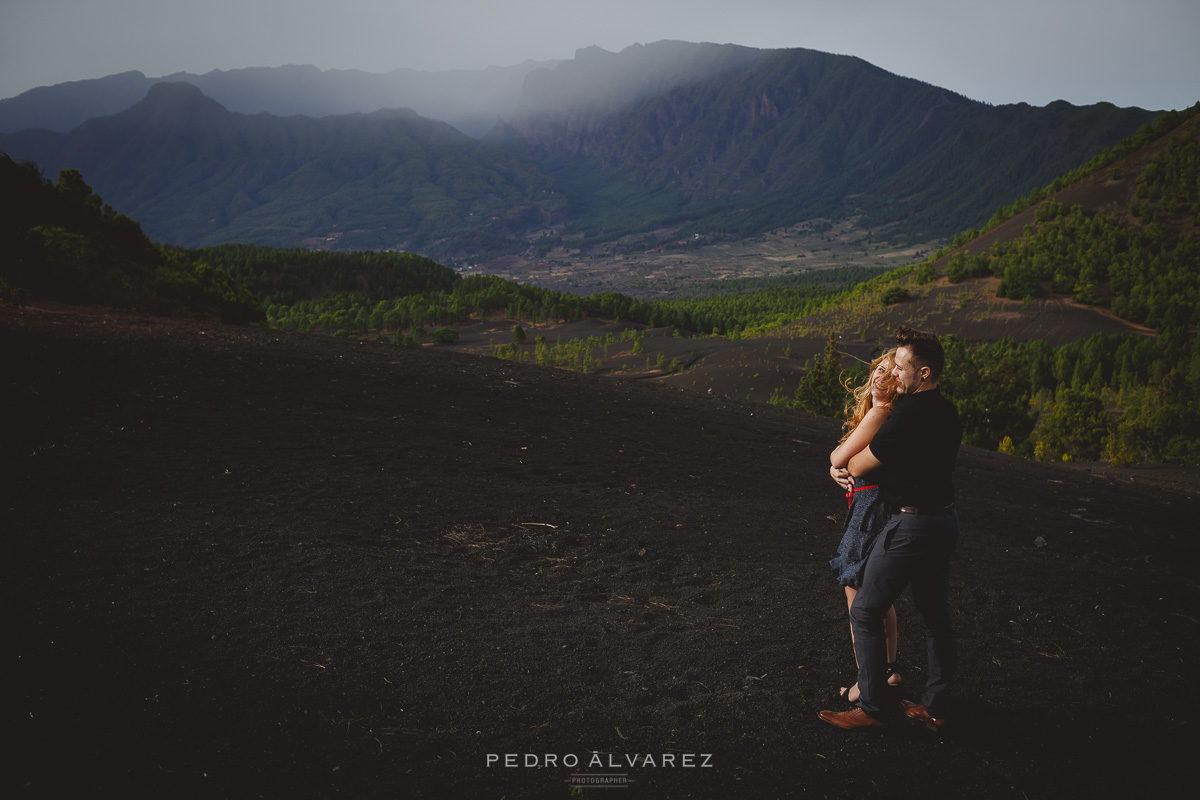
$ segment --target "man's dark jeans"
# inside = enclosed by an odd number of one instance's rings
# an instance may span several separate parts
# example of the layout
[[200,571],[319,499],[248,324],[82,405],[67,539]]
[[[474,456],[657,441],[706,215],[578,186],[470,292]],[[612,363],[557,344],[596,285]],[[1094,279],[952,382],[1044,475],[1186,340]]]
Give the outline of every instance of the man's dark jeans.
[[948,597],[949,562],[959,535],[957,513],[952,510],[945,514],[925,516],[894,514],[877,537],[868,558],[862,586],[858,591],[850,611],[859,668],[860,708],[875,717],[897,710],[887,696],[886,670],[887,656],[883,622],[886,612],[911,582],[914,602],[926,638],[928,669],[923,704],[931,715],[942,718],[949,713],[950,691],[957,669],[957,646]]

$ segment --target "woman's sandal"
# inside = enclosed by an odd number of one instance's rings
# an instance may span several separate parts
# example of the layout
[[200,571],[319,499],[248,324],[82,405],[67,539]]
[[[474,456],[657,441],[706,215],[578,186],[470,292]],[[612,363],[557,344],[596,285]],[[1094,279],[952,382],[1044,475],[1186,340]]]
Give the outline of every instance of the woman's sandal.
[[[897,662],[889,662],[885,668],[885,678],[889,687],[898,686],[903,682],[899,671]],[[850,692],[857,686],[857,682],[848,687],[843,687],[839,693],[839,697],[848,704],[852,706],[856,705],[858,701],[850,699]],[[891,681],[892,676],[896,676],[899,679],[893,684]]]
[[[902,682],[902,677],[899,671],[897,662],[890,662],[886,665],[885,672],[885,678],[889,686],[899,686]],[[897,677],[897,681],[894,683],[891,682],[892,675]]]

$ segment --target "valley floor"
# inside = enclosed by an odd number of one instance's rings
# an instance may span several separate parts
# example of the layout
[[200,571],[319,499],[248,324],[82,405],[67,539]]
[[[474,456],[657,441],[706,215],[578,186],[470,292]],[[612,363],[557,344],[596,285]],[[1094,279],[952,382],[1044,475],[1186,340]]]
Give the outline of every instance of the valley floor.
[[[509,256],[458,268],[462,274],[485,273],[581,296],[604,291],[614,291],[648,300],[671,296],[707,281],[727,281],[750,278],[773,278],[813,270],[855,266],[893,269],[918,263],[939,247],[934,240],[916,245],[889,244],[881,232],[861,227],[857,218],[836,221],[820,219],[738,240],[702,235],[679,240],[674,230],[658,231],[604,244],[586,245],[566,237],[561,245],[542,256]],[[562,231],[548,230],[540,233],[557,236]]]

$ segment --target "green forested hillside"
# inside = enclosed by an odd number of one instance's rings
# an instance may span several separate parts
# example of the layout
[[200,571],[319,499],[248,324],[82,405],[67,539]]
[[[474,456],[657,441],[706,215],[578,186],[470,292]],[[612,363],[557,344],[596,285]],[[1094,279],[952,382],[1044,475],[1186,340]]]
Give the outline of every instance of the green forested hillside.
[[[955,243],[966,244],[1032,206],[1032,215],[1019,234],[975,251],[960,250],[947,261],[944,274],[953,282],[994,275],[1000,278],[997,296],[1018,299],[1037,297],[1048,291],[1070,295],[1075,302],[1109,307],[1116,316],[1155,328],[1200,324],[1200,108],[1199,104],[1188,111],[1166,114],[1134,138],[1072,175],[999,212],[985,231],[971,231]],[[1106,202],[1076,203],[1067,207],[1060,198],[1074,196],[1085,201],[1101,191]],[[1122,183],[1128,186],[1119,194],[1108,187]]]
[[9,303],[22,304],[31,298],[86,304],[105,304],[170,315],[208,317],[230,322],[250,322],[265,318],[256,298],[245,285],[222,271],[151,243],[135,220],[116,212],[94,193],[77,170],[62,170],[55,184],[43,178],[37,164],[16,162],[0,153],[0,195],[7,213],[0,215],[0,240],[5,241],[5,256],[0,261],[0,296]]

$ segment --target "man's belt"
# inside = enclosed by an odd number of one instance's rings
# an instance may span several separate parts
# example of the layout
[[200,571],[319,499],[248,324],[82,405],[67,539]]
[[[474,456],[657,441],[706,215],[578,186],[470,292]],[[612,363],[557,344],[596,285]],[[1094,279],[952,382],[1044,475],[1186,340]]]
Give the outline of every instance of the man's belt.
[[947,505],[939,507],[918,507],[902,505],[889,507],[889,513],[894,514],[904,514],[918,516],[935,516],[948,514],[955,509],[955,505],[952,503]]

